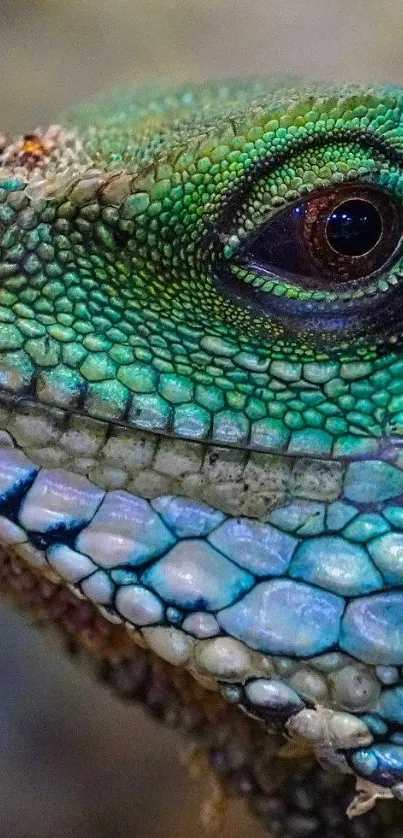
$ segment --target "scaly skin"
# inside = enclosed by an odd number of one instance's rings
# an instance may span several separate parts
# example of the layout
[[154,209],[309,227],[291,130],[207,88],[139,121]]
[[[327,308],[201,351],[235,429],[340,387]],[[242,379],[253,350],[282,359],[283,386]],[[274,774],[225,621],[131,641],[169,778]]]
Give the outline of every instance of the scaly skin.
[[[61,124],[16,139],[0,138],[0,488],[4,591],[16,591],[15,573],[32,571],[35,590],[62,584],[99,611],[98,625],[122,624],[119,643],[145,645],[173,666],[188,670],[205,687],[251,714],[262,737],[284,731],[298,749],[313,750],[321,762],[357,776],[367,796],[403,797],[403,563],[402,460],[403,398],[402,316],[403,92],[397,88],[274,88],[262,80],[173,91],[129,91],[66,115]],[[367,252],[349,254],[330,245],[328,219],[338,205],[349,200],[371,203],[381,229]]]

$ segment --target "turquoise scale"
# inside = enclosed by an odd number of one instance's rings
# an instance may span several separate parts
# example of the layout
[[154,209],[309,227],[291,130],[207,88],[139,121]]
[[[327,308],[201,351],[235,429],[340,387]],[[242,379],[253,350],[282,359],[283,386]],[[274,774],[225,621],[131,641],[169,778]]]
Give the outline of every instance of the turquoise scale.
[[[168,494],[149,501],[124,491],[102,491],[85,478],[61,471],[36,468],[22,452],[7,448],[0,456],[0,515],[12,515],[16,526],[31,539],[37,534],[51,540],[44,553],[52,569],[83,592],[99,591],[99,605],[106,605],[112,614],[139,627],[169,624],[204,640],[223,633],[264,654],[308,661],[340,650],[374,667],[383,686],[378,700],[363,718],[375,738],[372,747],[349,750],[347,758],[356,772],[374,782],[398,787],[403,777],[403,694],[398,667],[403,665],[403,614],[402,568],[403,520],[398,502],[402,474],[395,466],[377,461],[351,464],[347,470],[344,498],[328,503],[294,500],[275,509],[267,522],[231,517],[201,502]],[[259,678],[246,683],[238,694],[234,685],[223,690],[225,695],[269,720],[286,720],[311,704],[280,680]],[[64,497],[64,502],[49,503],[49,497]],[[71,576],[71,561],[76,563],[77,577]],[[367,482],[376,482],[366,491]]]

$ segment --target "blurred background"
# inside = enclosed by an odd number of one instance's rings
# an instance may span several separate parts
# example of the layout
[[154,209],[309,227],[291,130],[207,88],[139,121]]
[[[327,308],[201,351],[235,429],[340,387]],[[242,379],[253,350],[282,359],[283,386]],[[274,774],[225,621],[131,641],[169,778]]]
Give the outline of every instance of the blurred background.
[[[403,0],[354,0],[332,0],[204,0],[0,0],[0,131],[27,131],[54,118],[63,107],[107,87],[146,80],[169,82],[246,74],[292,75],[327,81],[403,81]],[[107,691],[89,681],[86,674],[30,629],[21,616],[0,608],[0,838],[191,838],[201,833],[197,818],[202,793],[177,762],[177,737],[150,720],[137,707],[119,704]],[[234,809],[222,838],[263,838],[260,830],[239,810]]]
[[330,3],[319,0],[163,0],[0,0],[0,109],[2,126],[12,130],[28,129],[50,118],[68,104],[106,87],[143,80],[182,80],[256,73],[291,74],[313,79],[401,81],[403,67],[402,28],[402,0],[354,0],[334,0]]

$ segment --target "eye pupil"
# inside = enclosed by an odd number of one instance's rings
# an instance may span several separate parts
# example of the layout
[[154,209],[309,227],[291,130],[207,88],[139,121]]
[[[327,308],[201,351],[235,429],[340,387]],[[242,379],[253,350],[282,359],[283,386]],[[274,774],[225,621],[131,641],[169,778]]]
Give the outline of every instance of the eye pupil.
[[333,209],[327,221],[326,228],[326,235],[328,243],[333,250],[340,255],[358,257],[368,254],[376,245],[381,237],[383,228],[381,216],[377,209],[371,202],[362,199],[354,198],[343,202]]

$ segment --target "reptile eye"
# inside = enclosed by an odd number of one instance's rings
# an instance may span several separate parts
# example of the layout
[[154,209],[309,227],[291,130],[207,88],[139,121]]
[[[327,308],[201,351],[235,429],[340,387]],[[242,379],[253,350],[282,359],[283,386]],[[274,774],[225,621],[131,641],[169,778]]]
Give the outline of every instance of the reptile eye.
[[350,281],[370,276],[384,267],[394,253],[402,231],[401,211],[391,196],[377,188],[358,184],[354,186],[339,187],[317,193],[282,212],[262,228],[251,244],[246,244],[238,254],[237,258],[257,272],[285,276],[306,287],[331,288]]

